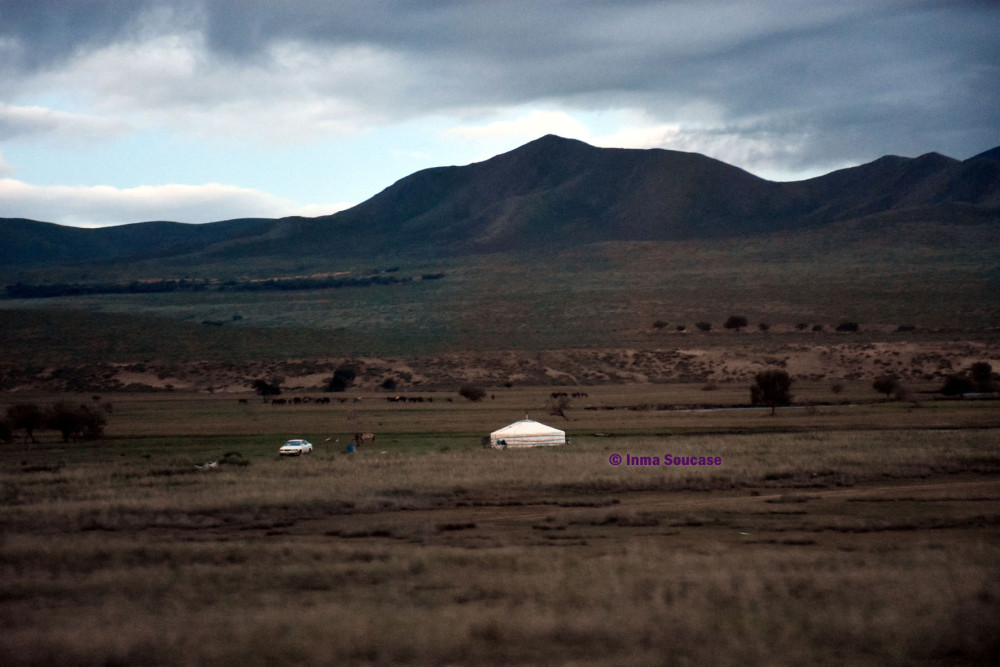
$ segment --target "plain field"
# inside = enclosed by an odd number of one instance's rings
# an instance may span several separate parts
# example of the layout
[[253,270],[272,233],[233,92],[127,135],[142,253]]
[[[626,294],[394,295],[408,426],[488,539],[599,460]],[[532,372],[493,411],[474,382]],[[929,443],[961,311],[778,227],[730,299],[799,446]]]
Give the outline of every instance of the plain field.
[[[104,440],[63,445],[45,432],[39,444],[13,443],[0,449],[0,620],[0,656],[5,664],[351,663],[698,664],[986,663],[996,656],[1000,593],[995,564],[1000,556],[1000,405],[995,401],[880,402],[860,383],[841,392],[848,405],[781,409],[775,418],[756,411],[681,412],[631,408],[645,404],[744,401],[745,386],[703,392],[701,385],[587,387],[562,419],[544,413],[552,387],[514,388],[476,404],[442,392],[421,403],[387,403],[383,394],[357,391],[347,403],[270,406],[256,398],[175,393],[104,395],[115,406]],[[479,437],[525,415],[568,430],[572,445],[524,451],[482,450]],[[610,464],[613,453],[631,457],[720,456],[719,468]],[[292,436],[307,437],[318,446],[313,456],[279,460],[277,447]],[[344,441],[359,430],[376,432],[376,443],[348,455]],[[801,396],[830,394],[819,384],[801,387]],[[53,396],[16,397],[44,403]]]

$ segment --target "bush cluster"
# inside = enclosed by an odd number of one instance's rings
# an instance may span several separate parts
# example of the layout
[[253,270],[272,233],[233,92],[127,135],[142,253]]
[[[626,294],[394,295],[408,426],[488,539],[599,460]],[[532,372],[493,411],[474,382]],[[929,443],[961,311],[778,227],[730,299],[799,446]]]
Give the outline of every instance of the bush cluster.
[[25,442],[37,443],[36,432],[48,430],[60,432],[63,442],[82,439],[89,440],[96,439],[102,436],[112,407],[109,403],[102,406],[83,404],[75,406],[62,401],[43,408],[31,403],[16,404],[9,407],[0,423],[0,439],[11,443],[18,432],[23,433]]
[[[331,277],[327,276],[257,280],[230,280],[220,283],[210,283],[206,280],[172,280],[134,281],[126,283],[73,283],[27,284],[20,282],[5,286],[7,297],[12,298],[26,299],[107,294],[146,294],[184,292],[225,291],[279,291],[354,288],[377,286],[405,285],[415,282],[412,277],[376,275],[361,277]],[[443,279],[446,273],[439,272],[421,275],[421,279],[426,281]]]
[[945,383],[939,391],[945,396],[960,396],[971,392],[988,393],[996,392],[1000,386],[997,376],[988,362],[976,362],[969,367],[968,371],[951,375],[946,378]]
[[[725,321],[722,326],[726,329],[738,332],[750,326],[750,321],[743,315],[731,315]],[[836,326],[835,331],[840,332],[856,333],[862,329],[857,322],[849,321],[843,321]],[[698,330],[706,333],[712,331],[712,323],[707,321],[699,321],[694,325]],[[668,323],[664,320],[658,319],[652,323],[652,327],[658,331],[666,328]],[[764,322],[759,322],[758,328],[762,333],[770,330],[771,324]],[[807,323],[800,322],[795,325],[796,331],[803,331],[810,327]],[[821,324],[815,324],[811,327],[813,332],[823,332],[825,327]],[[912,331],[916,327],[900,327],[898,331]],[[676,331],[682,331],[686,329],[685,325],[676,325]]]
[[284,378],[259,378],[252,381],[251,386],[254,390],[261,398],[266,400],[269,397],[281,395],[281,383]]
[[341,365],[336,368],[332,377],[327,380],[327,385],[325,390],[329,392],[343,392],[353,384],[357,376],[357,371],[353,366]]
[[472,402],[477,402],[486,397],[486,391],[480,387],[472,385],[463,385],[458,392],[461,396]]

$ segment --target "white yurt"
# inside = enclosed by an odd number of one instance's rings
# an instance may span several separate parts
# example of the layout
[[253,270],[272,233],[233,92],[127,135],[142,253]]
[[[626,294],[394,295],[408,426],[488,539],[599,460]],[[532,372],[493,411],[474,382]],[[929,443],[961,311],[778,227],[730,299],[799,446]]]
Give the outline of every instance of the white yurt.
[[526,418],[495,431],[490,434],[490,445],[495,448],[510,447],[523,447],[561,445],[566,443],[565,432]]

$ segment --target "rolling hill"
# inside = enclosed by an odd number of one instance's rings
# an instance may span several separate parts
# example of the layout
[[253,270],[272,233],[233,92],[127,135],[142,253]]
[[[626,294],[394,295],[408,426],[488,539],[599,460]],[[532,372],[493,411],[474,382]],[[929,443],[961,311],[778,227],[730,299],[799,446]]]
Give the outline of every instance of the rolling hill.
[[[860,378],[882,370],[934,382],[974,357],[1000,364],[994,348],[1000,320],[1000,147],[962,161],[932,153],[914,158],[890,156],[805,181],[773,183],[703,155],[661,150],[604,149],[548,135],[483,163],[417,171],[352,209],[321,218],[248,219],[193,225],[160,221],[97,229],[80,229],[21,219],[0,220],[0,342],[0,388],[103,391],[130,387],[246,388],[248,380],[267,374],[300,377],[306,388],[345,358],[363,368],[370,388],[391,377],[402,387],[442,387],[468,380],[543,384],[648,381],[742,381],[734,363],[779,364],[791,353],[823,361],[793,369],[804,377]],[[746,317],[752,331],[735,334],[721,325],[733,313]],[[860,333],[840,334],[836,328],[844,322],[860,323]]]
[[72,265],[131,266],[191,266],[257,262],[265,258],[280,258],[366,261],[381,257],[439,258],[507,251],[556,251],[601,242],[680,241],[758,236],[775,232],[816,229],[833,223],[890,216],[896,222],[908,220],[1000,224],[1000,147],[963,161],[932,153],[913,158],[887,156],[870,163],[799,182],[771,182],[704,155],[665,150],[607,149],[550,135],[474,165],[426,169],[404,178],[365,202],[334,215],[315,218],[243,219],[196,225],[160,221],[97,229],[81,229],[22,219],[0,219],[0,263],[8,277],[16,270]]

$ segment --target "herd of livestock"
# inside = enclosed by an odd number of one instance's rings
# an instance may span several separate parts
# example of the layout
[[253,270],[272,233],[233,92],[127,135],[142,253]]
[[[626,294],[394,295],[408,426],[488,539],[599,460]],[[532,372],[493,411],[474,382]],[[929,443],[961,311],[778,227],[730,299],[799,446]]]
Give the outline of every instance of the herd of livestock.
[[[340,404],[344,404],[349,402],[360,403],[363,399],[359,397],[347,398],[349,397],[341,397],[334,399],[327,397],[318,397],[302,396],[304,397],[282,398],[273,398],[266,402],[273,406],[317,404],[329,404],[335,400]],[[390,403],[414,403],[433,402],[435,397],[411,396],[389,396],[384,399]],[[241,398],[237,401],[242,404],[249,404],[249,399]],[[448,402],[452,402],[452,397],[443,399]]]
[[[329,404],[334,400],[341,404],[349,402],[357,403],[362,402],[362,397],[341,397],[334,399],[327,397],[317,397],[303,396],[305,397],[281,398],[273,398],[268,402],[273,406],[316,404]],[[394,395],[385,397],[385,401],[389,403],[416,403],[433,402],[435,397]],[[562,397],[585,398],[589,395],[584,392],[574,392],[570,394],[566,392],[552,392],[551,397],[555,399]],[[248,403],[248,399],[240,398],[239,402],[244,404]],[[452,402],[452,397],[445,397],[445,401]]]

